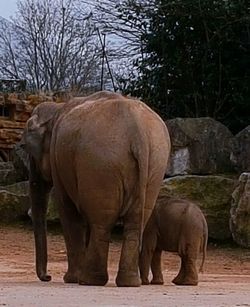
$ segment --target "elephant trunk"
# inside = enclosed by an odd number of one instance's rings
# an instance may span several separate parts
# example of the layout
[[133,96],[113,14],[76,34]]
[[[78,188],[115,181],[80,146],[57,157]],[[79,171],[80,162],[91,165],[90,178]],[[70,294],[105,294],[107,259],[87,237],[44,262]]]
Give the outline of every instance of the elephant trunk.
[[29,183],[31,203],[32,217],[33,224],[34,230],[35,241],[36,263],[36,271],[38,278],[42,281],[50,281],[52,277],[47,274],[47,243],[46,230],[47,226],[46,221],[46,217],[48,198],[51,187],[47,182],[43,180],[40,173],[36,169],[34,161],[31,158],[30,165],[30,172]]

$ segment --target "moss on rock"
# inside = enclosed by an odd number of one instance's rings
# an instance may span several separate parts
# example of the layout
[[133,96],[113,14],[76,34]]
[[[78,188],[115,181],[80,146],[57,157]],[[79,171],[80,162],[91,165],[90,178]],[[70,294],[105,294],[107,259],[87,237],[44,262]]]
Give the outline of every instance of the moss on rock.
[[5,223],[17,222],[23,217],[27,215],[28,210],[30,206],[28,191],[28,182],[20,182],[15,184],[7,186],[0,187],[0,222]]

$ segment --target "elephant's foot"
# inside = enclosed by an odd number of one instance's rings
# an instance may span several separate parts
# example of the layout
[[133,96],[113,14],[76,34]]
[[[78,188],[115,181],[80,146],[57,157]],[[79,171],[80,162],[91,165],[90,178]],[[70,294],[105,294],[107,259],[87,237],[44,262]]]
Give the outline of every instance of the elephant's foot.
[[164,283],[163,276],[161,271],[157,271],[159,272],[153,272],[153,277],[151,281],[151,284],[154,285],[163,285]]
[[172,280],[172,284],[173,283],[177,285],[180,285],[182,283],[183,277],[182,277],[179,275],[178,275]]
[[149,281],[148,278],[141,278],[141,284],[144,285],[149,285]]
[[140,279],[138,274],[134,273],[128,273],[123,271],[119,271],[116,278],[116,285],[119,287],[139,287],[141,284],[141,279]]
[[46,274],[40,274],[38,277],[41,281],[46,282],[47,282],[51,281],[52,277],[50,275]]
[[160,278],[154,278],[151,280],[151,284],[154,285],[163,285],[164,283],[163,278],[159,277]]
[[79,281],[78,281],[80,285],[101,286],[104,286],[108,281],[109,278],[107,273],[104,274],[98,273],[91,274],[89,273],[87,274],[83,274],[85,275],[80,276]]
[[63,279],[65,283],[78,283],[79,276],[78,278],[78,275],[80,274],[69,272],[69,271],[64,275]]
[[178,276],[172,280],[173,283],[177,285],[190,286],[194,286],[198,285],[198,280],[196,279],[186,277],[182,278],[178,278]]

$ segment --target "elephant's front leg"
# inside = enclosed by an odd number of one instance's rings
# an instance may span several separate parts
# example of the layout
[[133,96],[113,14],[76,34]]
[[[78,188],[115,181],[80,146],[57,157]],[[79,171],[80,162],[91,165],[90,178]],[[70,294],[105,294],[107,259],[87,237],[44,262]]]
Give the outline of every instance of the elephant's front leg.
[[151,267],[153,278],[151,282],[151,284],[160,284],[158,285],[164,284],[164,283],[161,266],[161,258],[162,250],[158,248],[156,248],[154,252],[151,264]]
[[148,285],[149,283],[149,279],[148,279],[150,268],[150,259],[152,258],[152,254],[153,250],[152,252],[151,250],[149,255],[145,250],[146,249],[142,249],[139,260],[140,277],[141,279],[142,285]]
[[108,279],[107,263],[108,257],[108,252],[111,233],[111,227],[104,226],[95,224],[90,224],[90,236],[89,243],[86,250],[84,262],[80,276],[79,280],[79,284],[84,285],[90,285],[103,286],[107,283]]
[[153,260],[153,256],[155,252],[157,242],[157,238],[156,231],[153,230],[150,226],[150,222],[149,220],[149,225],[147,225],[144,231],[142,245],[142,249],[140,255],[139,268],[140,266],[140,274],[141,280],[143,285],[148,285],[149,283],[149,279],[148,279],[150,268],[152,264]]

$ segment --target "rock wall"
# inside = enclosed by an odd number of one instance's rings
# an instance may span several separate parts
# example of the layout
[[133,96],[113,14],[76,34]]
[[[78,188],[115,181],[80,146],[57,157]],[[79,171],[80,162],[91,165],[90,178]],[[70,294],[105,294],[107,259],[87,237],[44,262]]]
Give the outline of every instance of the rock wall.
[[5,93],[0,93],[0,150],[2,159],[9,160],[10,158],[9,154],[15,145],[21,138],[22,133],[26,122],[35,106],[40,103],[46,101],[52,101],[54,97],[50,97],[45,95],[34,95],[22,93],[13,93],[9,94]]
[[28,190],[28,182],[21,182],[6,186],[0,186],[0,223],[10,223],[20,221],[23,217],[27,216],[28,208],[29,210],[30,204]]

